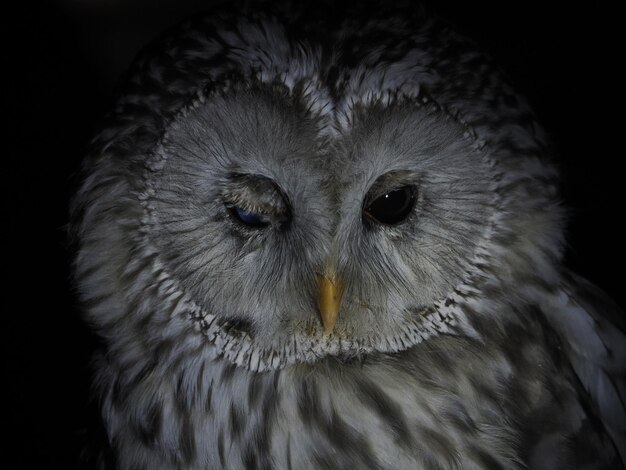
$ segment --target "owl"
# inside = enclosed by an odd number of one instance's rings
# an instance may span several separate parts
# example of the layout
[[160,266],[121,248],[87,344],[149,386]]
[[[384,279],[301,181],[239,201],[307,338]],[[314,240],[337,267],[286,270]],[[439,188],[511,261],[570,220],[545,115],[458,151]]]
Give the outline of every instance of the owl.
[[102,340],[94,382],[115,468],[257,469],[494,469],[621,468],[626,457],[626,340],[619,310],[598,288],[563,267],[564,217],[548,140],[529,107],[490,59],[441,20],[418,8],[337,6],[331,9],[278,5],[237,9],[221,8],[170,31],[139,56],[90,150],[72,210],[77,249],[74,275],[86,318]]

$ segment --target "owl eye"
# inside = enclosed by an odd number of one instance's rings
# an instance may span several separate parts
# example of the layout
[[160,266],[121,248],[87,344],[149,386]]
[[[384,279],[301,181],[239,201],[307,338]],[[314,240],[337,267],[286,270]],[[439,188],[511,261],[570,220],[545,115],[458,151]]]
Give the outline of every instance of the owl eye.
[[411,212],[415,204],[416,196],[415,188],[411,186],[405,186],[382,195],[369,204],[365,209],[365,215],[374,220],[382,224],[389,225],[394,225],[399,223],[406,219]]
[[268,226],[269,222],[265,216],[261,214],[250,211],[237,206],[234,206],[230,208],[231,215],[238,221],[247,226],[255,228],[263,228]]

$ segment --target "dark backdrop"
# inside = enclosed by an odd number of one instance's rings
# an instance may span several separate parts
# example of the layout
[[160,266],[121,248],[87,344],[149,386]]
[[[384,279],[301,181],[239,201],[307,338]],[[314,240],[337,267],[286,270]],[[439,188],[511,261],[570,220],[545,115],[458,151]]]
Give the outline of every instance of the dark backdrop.
[[[2,69],[2,128],[4,136],[1,177],[2,189],[2,297],[1,324],[3,409],[0,465],[4,468],[74,468],[79,450],[87,441],[87,431],[95,415],[89,401],[89,359],[97,342],[79,318],[69,280],[69,254],[65,232],[72,179],[86,144],[109,105],[114,83],[138,49],[159,31],[211,3],[197,1],[47,0],[36,3],[23,2],[22,10],[3,14]],[[458,2],[431,0],[430,5],[490,52],[508,73],[518,90],[525,94],[556,143],[564,178],[563,197],[571,212],[568,236],[567,264],[605,289],[624,308],[620,295],[624,278],[620,268],[625,262],[622,231],[624,174],[618,142],[623,134],[623,83],[618,83],[617,65],[624,57],[620,49],[618,15],[615,10],[549,6],[525,2]]]

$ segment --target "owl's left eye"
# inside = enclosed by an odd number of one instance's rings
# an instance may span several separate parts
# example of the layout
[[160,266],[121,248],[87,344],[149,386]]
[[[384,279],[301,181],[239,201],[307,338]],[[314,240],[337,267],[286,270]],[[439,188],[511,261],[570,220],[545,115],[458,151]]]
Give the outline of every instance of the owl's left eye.
[[247,226],[255,228],[262,228],[267,227],[270,223],[266,216],[262,214],[256,213],[242,208],[237,206],[234,206],[230,208],[231,215],[238,221]]
[[368,204],[364,211],[365,215],[378,222],[387,225],[394,225],[400,223],[408,217],[414,207],[416,198],[416,192],[414,186],[405,186],[384,194]]

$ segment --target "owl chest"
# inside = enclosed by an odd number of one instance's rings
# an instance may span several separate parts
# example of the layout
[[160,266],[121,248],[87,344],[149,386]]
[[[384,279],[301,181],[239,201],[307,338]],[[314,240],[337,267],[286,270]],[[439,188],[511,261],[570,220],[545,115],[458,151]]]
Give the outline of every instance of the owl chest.
[[436,383],[423,382],[410,371],[387,366],[358,368],[324,367],[307,370],[287,370],[256,374],[250,374],[228,367],[213,379],[208,403],[194,413],[188,426],[194,429],[188,447],[195,449],[192,460],[200,467],[257,468],[419,468],[437,465],[441,468],[453,468],[462,461],[466,468],[483,468],[495,464],[515,468],[512,443],[515,434],[487,397],[480,401],[473,390],[464,395],[458,389],[450,390]]
[[[112,441],[120,444],[121,468],[381,468],[519,468],[525,438],[519,424],[519,409],[527,407],[535,415],[534,432],[539,437],[543,416],[555,426],[562,426],[561,411],[558,418],[541,411],[544,404],[551,405],[546,390],[557,387],[557,379],[549,385],[538,379],[533,371],[521,377],[519,368],[492,350],[459,359],[459,350],[450,347],[445,355],[413,351],[401,356],[359,364],[344,364],[333,360],[312,366],[303,365],[261,373],[249,371],[221,360],[189,362],[184,368],[171,370],[168,378],[156,375],[138,382],[123,406],[112,404],[108,418]],[[572,399],[572,392],[563,387],[559,392],[561,401]],[[520,379],[528,388],[522,394]],[[432,344],[428,351],[436,351]]]

